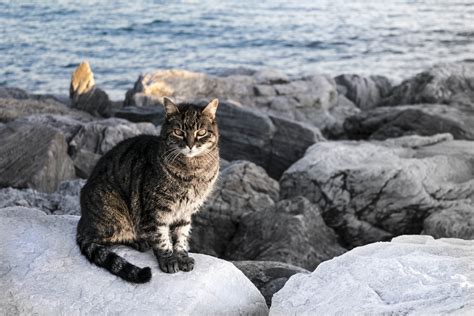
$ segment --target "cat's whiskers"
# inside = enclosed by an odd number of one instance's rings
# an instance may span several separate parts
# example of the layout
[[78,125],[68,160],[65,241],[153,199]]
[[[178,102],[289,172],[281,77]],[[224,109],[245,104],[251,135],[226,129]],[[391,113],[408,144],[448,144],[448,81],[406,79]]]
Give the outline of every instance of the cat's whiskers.
[[179,154],[180,150],[179,148],[173,148],[169,150],[168,150],[165,155],[164,160],[167,164],[168,163],[172,164],[176,158]]

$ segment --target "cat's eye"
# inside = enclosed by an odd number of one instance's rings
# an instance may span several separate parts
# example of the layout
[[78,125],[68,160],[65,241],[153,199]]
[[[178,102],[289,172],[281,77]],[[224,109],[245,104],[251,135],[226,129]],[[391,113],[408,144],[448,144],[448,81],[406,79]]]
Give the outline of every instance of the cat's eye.
[[182,130],[178,129],[173,129],[173,133],[178,136],[183,136],[184,134],[184,132]]
[[201,129],[197,131],[197,136],[205,136],[207,134],[207,130],[203,129]]

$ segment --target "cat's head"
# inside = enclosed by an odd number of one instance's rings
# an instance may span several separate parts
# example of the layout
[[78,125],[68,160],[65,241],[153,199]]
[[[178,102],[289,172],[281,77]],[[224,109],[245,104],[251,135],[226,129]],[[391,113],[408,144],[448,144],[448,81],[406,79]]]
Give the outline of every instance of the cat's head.
[[216,112],[218,105],[218,99],[213,100],[203,108],[189,104],[176,104],[170,98],[165,97],[163,102],[165,110],[165,121],[162,126],[161,135],[166,141],[168,151],[174,155],[179,154],[183,155],[189,158],[201,156],[205,155],[217,148],[219,135],[216,119]]

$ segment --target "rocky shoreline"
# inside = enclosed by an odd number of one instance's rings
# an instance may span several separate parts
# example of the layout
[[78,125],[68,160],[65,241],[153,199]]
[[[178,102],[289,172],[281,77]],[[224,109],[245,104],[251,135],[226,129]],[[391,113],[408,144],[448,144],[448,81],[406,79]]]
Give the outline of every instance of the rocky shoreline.
[[321,263],[338,256],[353,248],[407,234],[426,234],[439,238],[474,239],[474,63],[445,64],[435,66],[393,87],[389,78],[379,76],[365,77],[347,74],[332,78],[322,75],[291,78],[276,70],[270,70],[219,77],[179,70],[162,70],[140,76],[126,94],[123,102],[113,102],[95,83],[92,71],[87,63],[82,63],[73,74],[69,99],[46,95],[33,95],[18,88],[0,86],[0,209],[22,208],[37,209],[52,215],[79,215],[79,191],[98,159],[121,140],[141,134],[158,134],[163,117],[161,102],[163,95],[198,104],[215,97],[220,99],[218,117],[221,134],[221,175],[215,192],[194,220],[192,251],[233,261],[261,291],[270,306],[272,297],[293,274],[314,270]]

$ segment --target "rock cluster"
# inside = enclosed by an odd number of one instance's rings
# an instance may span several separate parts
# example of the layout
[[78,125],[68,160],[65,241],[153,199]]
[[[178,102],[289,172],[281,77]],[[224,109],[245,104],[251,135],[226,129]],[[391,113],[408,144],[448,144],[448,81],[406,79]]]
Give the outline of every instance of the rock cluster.
[[[95,84],[90,66],[86,63],[80,65],[72,77],[70,100],[55,96],[32,95],[18,88],[0,88],[0,206],[1,212],[29,218],[33,207],[42,214],[79,214],[79,191],[89,174],[98,159],[120,141],[141,134],[158,134],[163,121],[162,96],[199,105],[213,97],[219,97],[218,121],[221,135],[221,174],[215,190],[200,212],[193,217],[192,251],[233,261],[252,281],[264,295],[267,304],[292,274],[317,269],[352,248],[406,234],[428,234],[437,238],[448,237],[474,239],[474,79],[472,63],[438,65],[395,86],[385,77],[346,74],[334,78],[324,75],[289,77],[277,71],[252,71],[231,73],[219,77],[177,70],[161,70],[141,76],[127,93],[125,101],[114,103]],[[275,312],[289,311],[280,295]],[[58,217],[59,224],[67,217]]]

